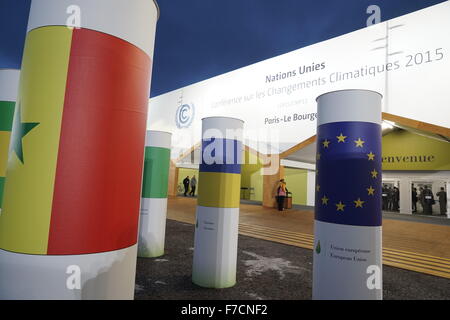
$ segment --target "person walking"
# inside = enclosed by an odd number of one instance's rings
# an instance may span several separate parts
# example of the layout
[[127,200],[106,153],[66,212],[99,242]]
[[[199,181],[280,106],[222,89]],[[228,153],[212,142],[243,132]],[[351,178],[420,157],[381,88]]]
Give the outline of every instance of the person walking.
[[195,196],[195,192],[197,183],[197,181],[195,177],[195,174],[191,179],[190,181],[191,191],[188,195]]
[[446,192],[443,187],[441,187],[439,192],[435,195],[438,197],[440,206],[440,214],[442,215],[446,215],[447,211],[447,196]]
[[284,209],[284,204],[286,196],[287,196],[288,190],[285,183],[284,179],[281,179],[277,188],[277,192],[276,197],[279,211],[283,211]]
[[189,186],[190,182],[189,176],[188,176],[183,180],[184,190],[184,196],[186,197],[189,190]]

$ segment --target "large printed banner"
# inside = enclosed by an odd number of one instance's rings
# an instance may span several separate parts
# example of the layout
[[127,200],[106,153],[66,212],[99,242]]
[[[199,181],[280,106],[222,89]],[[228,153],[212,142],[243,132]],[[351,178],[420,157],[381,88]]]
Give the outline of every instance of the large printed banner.
[[[264,153],[275,153],[282,152],[316,134],[316,97],[323,93],[343,89],[366,89],[380,92],[383,96],[383,112],[450,128],[449,112],[450,98],[448,87],[450,80],[450,38],[447,33],[450,28],[450,2],[445,2],[434,6],[276,57],[150,99],[148,128],[173,132],[173,147],[172,158],[177,158],[180,154],[201,140],[201,118],[211,116],[237,117],[245,121],[244,143]],[[260,150],[268,144],[272,146],[272,150]]]

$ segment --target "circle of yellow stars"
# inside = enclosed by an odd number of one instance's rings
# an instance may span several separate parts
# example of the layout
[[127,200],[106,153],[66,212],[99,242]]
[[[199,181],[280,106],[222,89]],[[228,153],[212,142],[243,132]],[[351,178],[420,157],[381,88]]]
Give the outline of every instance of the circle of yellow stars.
[[[345,208],[347,205],[341,201],[337,202],[339,203],[335,203],[336,211],[341,212],[345,212]],[[354,208],[364,208],[364,203],[367,202],[362,200],[358,196],[358,199],[354,200]],[[358,139],[353,141],[356,148],[363,148],[365,141],[359,136]],[[347,136],[346,136],[341,132],[339,136],[336,136],[338,145],[340,143],[346,143]],[[374,196],[376,191],[371,184],[368,188],[366,188],[368,196]],[[330,199],[326,195],[322,195],[324,196],[320,199],[323,206],[328,206]],[[332,141],[326,139],[321,142],[323,149],[328,149]],[[366,153],[368,161],[375,161],[375,155],[371,150],[367,155]],[[378,171],[374,168],[370,173],[371,177],[374,179],[378,179]],[[321,160],[321,153],[317,151],[317,160]],[[319,192],[321,187],[318,183],[316,186],[316,191]],[[319,171],[317,168],[316,173],[318,177]]]

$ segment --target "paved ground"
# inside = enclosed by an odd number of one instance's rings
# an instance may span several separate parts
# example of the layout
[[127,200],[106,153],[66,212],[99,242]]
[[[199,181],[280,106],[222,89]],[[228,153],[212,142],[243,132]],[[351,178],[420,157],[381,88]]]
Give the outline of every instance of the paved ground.
[[[450,220],[447,216],[437,215],[410,214],[395,212],[387,211],[383,211],[383,219],[398,220],[403,221],[416,222],[430,224],[441,225],[446,226],[450,226]],[[299,205],[294,204],[292,209],[298,211],[309,211],[313,212],[315,208],[311,206]],[[241,200],[241,204],[244,204],[260,206],[262,205],[261,201]]]
[[[151,259],[139,258],[137,266],[136,287],[135,299],[168,300],[176,299],[183,300],[204,300],[213,299],[222,300],[265,299],[296,300],[311,299],[312,271],[312,251],[301,248],[239,235],[237,283],[233,288],[223,289],[205,289],[192,284],[191,279],[194,233],[193,225],[167,219],[166,242],[166,253],[163,257]],[[383,266],[384,300],[407,299],[450,299],[450,279],[447,279],[396,268]]]
[[[383,219],[387,219],[404,221],[415,222],[430,224],[441,225],[446,226],[450,226],[450,220],[447,216],[437,215],[436,214],[432,215],[414,214],[398,213],[400,212],[383,211]],[[315,208],[311,206],[299,205],[294,204],[292,209],[296,211],[309,211],[313,212]],[[241,199],[241,204],[260,206],[262,206],[261,201],[245,200]]]
[[[387,218],[383,214],[383,236],[382,243],[385,248],[400,250],[449,259],[450,259],[450,226],[431,223],[419,223],[417,220],[413,221],[406,221],[398,219],[391,219]],[[275,209],[254,205],[241,203],[240,208],[240,223],[253,225],[264,226],[287,231],[313,235],[314,231],[314,212],[310,210],[293,209],[284,211],[281,213]],[[194,223],[197,202],[195,198],[176,197],[168,199],[168,218],[179,221]],[[428,221],[443,220],[438,218],[428,217]],[[391,215],[402,218],[399,213]],[[413,218],[421,218],[413,216]]]
[[383,219],[387,219],[414,222],[430,224],[446,226],[450,226],[450,218],[449,220],[446,216],[434,215],[430,216],[426,215],[412,214],[406,214],[383,211]]

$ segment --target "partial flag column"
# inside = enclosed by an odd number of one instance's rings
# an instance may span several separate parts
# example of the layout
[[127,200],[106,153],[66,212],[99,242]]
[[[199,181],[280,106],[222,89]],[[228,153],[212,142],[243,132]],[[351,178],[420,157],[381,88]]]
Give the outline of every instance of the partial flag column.
[[141,206],[139,228],[138,257],[157,257],[164,255],[164,249],[166,222],[167,208],[168,180],[170,161],[171,133],[158,131],[147,131],[145,151]]
[[238,119],[223,117],[210,117],[202,120],[202,154],[199,172],[199,180],[198,203],[196,215],[196,222],[192,282],[200,286],[211,288],[225,288],[234,286],[236,282],[237,252],[240,194],[243,122]]
[[134,290],[140,202],[148,101],[154,42],[158,10],[155,2],[147,0],[134,0],[132,5],[126,0],[32,0],[18,95],[13,122],[0,226],[0,299],[133,299]]
[[382,96],[377,92],[365,90],[342,90],[324,94],[318,97],[317,160],[316,164],[317,172],[316,183],[313,266],[313,299],[382,299],[382,230],[381,193],[381,104]]
[[18,92],[20,74],[20,70],[10,69],[0,69],[0,215],[2,208],[3,193],[7,166],[9,146],[12,128],[15,105]]

